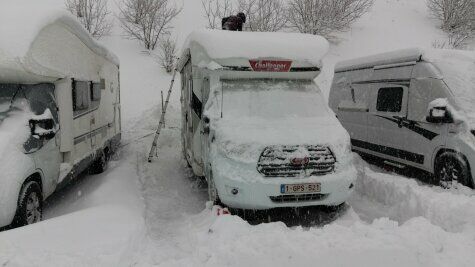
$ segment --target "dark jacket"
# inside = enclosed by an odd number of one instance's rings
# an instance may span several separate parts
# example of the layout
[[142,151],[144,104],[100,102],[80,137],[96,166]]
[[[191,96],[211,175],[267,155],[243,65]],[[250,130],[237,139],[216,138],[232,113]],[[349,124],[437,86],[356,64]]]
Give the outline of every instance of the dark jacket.
[[237,16],[230,16],[222,19],[222,28],[223,30],[238,31],[242,31],[244,21],[243,20],[243,19]]

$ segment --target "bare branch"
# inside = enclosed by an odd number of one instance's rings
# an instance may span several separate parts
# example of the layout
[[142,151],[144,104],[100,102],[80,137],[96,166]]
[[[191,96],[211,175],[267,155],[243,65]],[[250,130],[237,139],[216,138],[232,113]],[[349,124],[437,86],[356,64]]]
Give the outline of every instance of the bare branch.
[[286,25],[287,21],[286,10],[286,6],[282,0],[275,0],[271,1],[265,0],[238,0],[238,6],[237,10],[246,14],[247,16],[247,26],[250,31],[271,32],[279,31],[283,29]]
[[129,37],[141,41],[147,50],[153,50],[155,49],[159,39],[162,34],[169,34],[169,32],[172,28],[171,23],[174,18],[181,12],[182,8],[177,6],[173,1],[167,0],[123,0],[120,10],[120,19],[124,30]]
[[289,0],[288,16],[289,26],[300,31],[298,32],[320,35],[324,36],[330,39],[333,38],[335,33],[347,30],[353,22],[369,11],[373,4],[374,0],[340,0],[336,1],[332,0]]
[[77,17],[80,22],[93,37],[98,38],[110,34],[112,24],[109,18],[110,12],[107,6],[107,0],[66,0],[65,3],[66,7],[71,13]]
[[[427,0],[427,6],[432,15],[441,22],[441,29],[447,33],[448,37],[447,43],[443,42],[443,47],[456,48],[460,48],[464,46],[468,40],[475,37],[475,0]],[[442,46],[439,42],[438,47]]]
[[208,23],[207,27],[211,29],[221,29],[221,22],[222,18],[230,16],[234,11],[232,2],[229,0],[201,0],[203,8],[205,13],[204,17],[206,18]]
[[169,73],[172,72],[175,66],[177,57],[176,55],[177,51],[177,46],[175,41],[170,38],[170,36],[167,36],[167,37],[160,40],[159,44],[159,48],[160,50],[158,54],[158,58],[160,61],[161,66]]

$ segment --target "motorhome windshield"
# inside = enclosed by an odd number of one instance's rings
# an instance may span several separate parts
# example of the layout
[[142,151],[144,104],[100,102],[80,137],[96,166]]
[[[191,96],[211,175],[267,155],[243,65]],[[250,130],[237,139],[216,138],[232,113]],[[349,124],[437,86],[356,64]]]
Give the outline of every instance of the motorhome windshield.
[[475,56],[473,53],[457,51],[444,51],[437,53],[431,54],[429,59],[441,72],[444,80],[463,112],[470,116],[475,122],[475,108],[473,104],[475,101]]
[[42,114],[48,108],[52,113],[55,120],[57,121],[57,109],[54,97],[54,84],[48,84],[24,85],[18,84],[0,84],[0,122],[4,120],[13,107],[19,109],[20,105],[13,105],[17,101],[26,100],[28,107],[34,114],[38,115]]
[[313,117],[328,116],[329,111],[322,95],[320,91],[313,82],[309,81],[273,80],[225,80],[223,83],[223,118],[231,118],[254,117],[269,119]]

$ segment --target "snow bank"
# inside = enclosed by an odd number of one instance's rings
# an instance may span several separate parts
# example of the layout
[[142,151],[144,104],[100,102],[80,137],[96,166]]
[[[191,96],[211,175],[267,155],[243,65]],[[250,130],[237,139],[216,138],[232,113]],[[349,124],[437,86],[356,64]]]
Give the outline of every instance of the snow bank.
[[470,189],[446,190],[436,186],[426,186],[420,185],[414,180],[402,176],[386,173],[373,171],[368,165],[361,160],[359,167],[359,173],[355,188],[358,194],[383,205],[384,214],[379,214],[379,216],[385,216],[397,221],[403,223],[415,217],[424,217],[433,224],[439,226],[445,230],[451,232],[465,232],[469,231],[475,234],[475,194]]
[[105,48],[94,40],[78,21],[72,16],[54,0],[45,0],[41,1],[31,0],[3,0],[0,4],[0,63],[10,61],[22,60],[27,56],[30,46],[43,28],[51,24],[58,23],[63,24],[93,51],[118,65],[119,61],[117,57],[111,53]]
[[385,218],[379,219],[368,225],[358,220],[357,216],[351,209],[336,222],[320,228],[304,228],[300,227],[290,228],[279,222],[252,226],[237,216],[225,215],[217,216],[212,211],[207,210],[180,223],[185,227],[178,236],[174,236],[174,242],[164,241],[154,244],[157,249],[144,249],[140,261],[142,265],[171,266],[267,266],[271,267],[286,266],[364,266],[368,267],[385,266],[470,266],[475,264],[475,260],[472,256],[475,241],[472,236],[448,233],[423,218],[415,218],[402,225]]
[[[216,30],[198,30],[191,33],[185,43],[184,48],[189,48],[192,46],[197,45],[204,49],[205,55],[196,54],[199,57],[208,57],[212,59],[243,58],[249,59],[270,58],[288,59],[305,62],[317,66],[321,66],[321,60],[328,50],[329,46],[328,42],[322,37],[308,34],[264,32],[240,32]],[[198,64],[203,60],[196,59]]]
[[107,205],[99,207],[91,208],[29,226],[0,233],[0,263],[9,266],[130,266],[129,259],[131,248],[137,242],[136,238],[142,235],[143,223],[134,213],[123,207],[115,205]]

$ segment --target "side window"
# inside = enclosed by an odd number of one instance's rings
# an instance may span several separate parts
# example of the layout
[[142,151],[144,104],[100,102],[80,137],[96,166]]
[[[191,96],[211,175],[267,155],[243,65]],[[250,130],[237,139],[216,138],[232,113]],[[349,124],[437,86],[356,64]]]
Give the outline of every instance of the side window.
[[95,83],[91,82],[90,85],[90,98],[91,102],[90,109],[95,109],[99,107],[101,98],[101,84],[99,83]]
[[200,119],[201,119],[202,115],[202,103],[193,91],[192,95],[192,99],[191,104],[193,110]]
[[91,81],[90,86],[90,93],[91,101],[100,101],[101,97],[101,84],[99,83],[92,83]]
[[400,112],[402,109],[402,105],[404,90],[402,87],[390,87],[388,88],[380,88],[378,92],[377,105],[377,111],[384,112]]
[[73,111],[83,111],[88,109],[89,107],[89,95],[90,87],[88,82],[76,81],[74,81],[73,84]]

